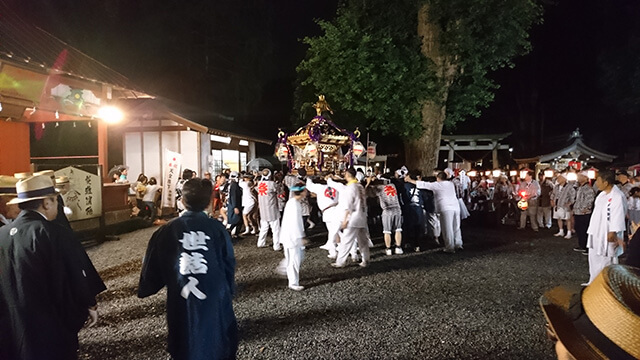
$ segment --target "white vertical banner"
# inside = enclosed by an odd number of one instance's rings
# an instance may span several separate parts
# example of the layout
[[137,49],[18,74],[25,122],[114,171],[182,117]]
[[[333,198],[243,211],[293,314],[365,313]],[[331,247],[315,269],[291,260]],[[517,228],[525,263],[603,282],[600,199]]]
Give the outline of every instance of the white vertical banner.
[[162,199],[162,207],[175,208],[175,200],[176,194],[175,192],[176,184],[180,176],[181,165],[182,161],[182,155],[179,153],[171,151],[165,148],[164,151],[165,155],[164,164],[163,189]]

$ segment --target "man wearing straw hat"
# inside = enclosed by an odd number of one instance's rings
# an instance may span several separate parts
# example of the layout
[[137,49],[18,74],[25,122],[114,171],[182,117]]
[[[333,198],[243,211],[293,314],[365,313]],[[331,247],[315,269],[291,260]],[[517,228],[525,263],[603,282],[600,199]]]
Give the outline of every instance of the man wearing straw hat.
[[51,178],[45,174],[20,180],[16,185],[16,197],[8,204],[17,204],[22,211],[11,224],[0,228],[0,335],[0,359],[77,359],[78,331],[86,324],[90,326],[96,323],[98,314],[95,295],[104,290],[104,285],[88,257],[70,229],[53,223],[57,213],[57,195]]
[[16,218],[20,211],[17,205],[13,204],[13,205],[6,204],[12,199],[16,197],[16,184],[18,180],[14,177],[2,175],[0,175],[0,227],[7,225],[14,219]]
[[66,183],[63,179],[61,183],[59,188],[58,185],[58,179],[56,179],[55,174],[53,170],[44,170],[42,171],[36,172],[33,174],[34,176],[39,175],[49,176],[58,190],[57,199],[58,212],[54,222],[71,229],[71,226],[65,213],[65,209],[64,201],[60,192],[60,187],[64,188],[65,184],[68,188],[69,181],[68,177],[63,177],[66,178]]
[[585,290],[557,287],[547,292],[540,298],[540,304],[547,323],[546,328],[548,338],[556,342],[555,347],[557,358],[561,360],[570,359],[588,360],[611,359],[621,360],[630,359],[640,359],[640,269],[621,265],[611,265],[603,270]]

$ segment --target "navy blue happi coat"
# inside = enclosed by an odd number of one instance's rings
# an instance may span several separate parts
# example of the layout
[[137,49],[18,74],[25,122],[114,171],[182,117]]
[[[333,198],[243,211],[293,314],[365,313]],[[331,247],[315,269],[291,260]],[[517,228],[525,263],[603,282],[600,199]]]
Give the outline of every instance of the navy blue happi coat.
[[232,305],[232,299],[234,288],[235,257],[230,237],[222,224],[201,212],[186,211],[181,217],[173,220],[156,231],[149,242],[143,265],[139,286],[138,296],[142,298],[156,293],[167,285],[167,318],[169,331],[168,350],[173,358],[194,360],[207,359],[234,359],[237,350],[238,338],[237,324]]

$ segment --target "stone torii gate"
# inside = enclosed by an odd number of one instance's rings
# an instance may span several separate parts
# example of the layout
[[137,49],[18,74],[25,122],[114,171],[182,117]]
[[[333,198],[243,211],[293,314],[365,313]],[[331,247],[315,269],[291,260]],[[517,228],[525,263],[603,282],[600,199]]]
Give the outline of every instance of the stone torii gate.
[[502,134],[465,135],[442,135],[441,139],[442,143],[439,149],[442,150],[448,151],[448,163],[451,164],[454,159],[454,155],[456,151],[472,151],[479,150],[492,151],[492,164],[493,168],[499,168],[500,166],[498,159],[498,150],[506,150],[510,149],[509,144],[502,144],[501,141],[511,135],[511,133],[504,133]]

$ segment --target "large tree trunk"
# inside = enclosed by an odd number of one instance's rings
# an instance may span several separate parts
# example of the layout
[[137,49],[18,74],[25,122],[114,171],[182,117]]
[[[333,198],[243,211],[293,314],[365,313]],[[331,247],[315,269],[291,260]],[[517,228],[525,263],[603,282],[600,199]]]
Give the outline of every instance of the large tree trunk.
[[424,130],[418,139],[410,140],[405,143],[405,154],[406,164],[409,169],[419,169],[425,174],[429,174],[438,165],[438,155],[442,130],[446,114],[446,105],[449,89],[455,78],[457,71],[457,67],[452,58],[441,52],[439,43],[440,29],[438,25],[429,21],[429,5],[426,4],[420,8],[418,15],[418,34],[422,39],[422,46],[421,50],[424,56],[431,60],[433,68],[440,81],[440,93],[432,99],[425,102],[422,109],[422,123]]
[[429,176],[433,169],[437,167],[440,142],[445,116],[445,106],[436,101],[428,101],[422,106],[423,131],[422,135],[417,139],[413,139],[405,142],[405,152],[406,166],[411,170],[420,170],[423,175]]

